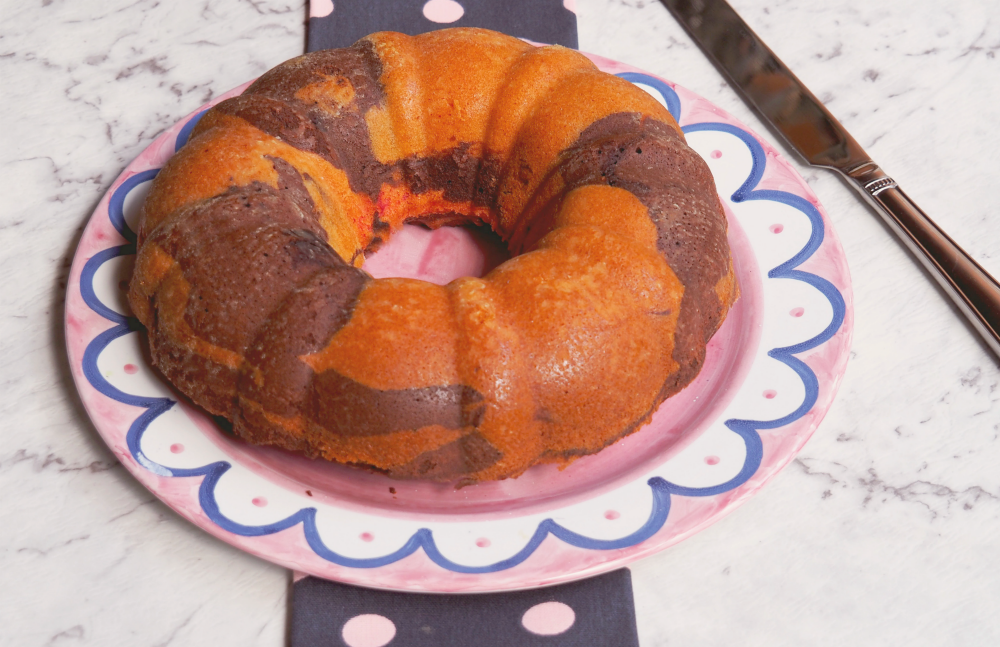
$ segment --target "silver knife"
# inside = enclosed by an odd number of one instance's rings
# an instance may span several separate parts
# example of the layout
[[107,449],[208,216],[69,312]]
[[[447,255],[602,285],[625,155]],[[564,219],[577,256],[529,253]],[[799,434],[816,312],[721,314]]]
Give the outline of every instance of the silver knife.
[[662,0],[668,9],[749,104],[811,165],[829,168],[841,173],[880,215],[966,316],[990,348],[1000,357],[1000,284],[933,222],[870,157],[823,105],[774,54],[724,0]]

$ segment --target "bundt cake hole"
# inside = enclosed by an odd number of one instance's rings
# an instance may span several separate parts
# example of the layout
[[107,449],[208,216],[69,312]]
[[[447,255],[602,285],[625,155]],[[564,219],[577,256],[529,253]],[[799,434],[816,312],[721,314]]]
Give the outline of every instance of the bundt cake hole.
[[419,220],[405,222],[402,229],[386,239],[378,248],[366,254],[363,268],[377,278],[394,277],[420,279],[443,285],[456,279],[469,276],[482,277],[512,257],[507,245],[488,225],[476,222],[452,223],[445,226],[434,226]]

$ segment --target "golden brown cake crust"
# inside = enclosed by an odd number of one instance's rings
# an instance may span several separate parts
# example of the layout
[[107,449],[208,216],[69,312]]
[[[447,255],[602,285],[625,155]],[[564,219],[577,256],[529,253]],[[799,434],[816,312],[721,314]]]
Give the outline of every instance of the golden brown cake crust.
[[[477,481],[515,476],[537,462],[564,462],[599,450],[645,423],[663,400],[690,383],[703,364],[706,344],[737,296],[722,210],[710,173],[666,110],[636,86],[598,70],[579,53],[559,47],[535,48],[511,37],[477,29],[451,29],[414,37],[377,33],[350,47],[300,56],[266,73],[241,96],[221,103],[203,117],[188,142],[160,172],[144,208],[129,302],[148,331],[153,362],[180,390],[211,413],[231,419],[235,432],[250,442],[272,444],[326,459],[367,466],[400,478]],[[365,256],[407,221],[437,226],[473,222],[489,224],[508,244],[514,257],[483,278],[460,278],[444,287],[409,279],[373,279],[359,268]]]

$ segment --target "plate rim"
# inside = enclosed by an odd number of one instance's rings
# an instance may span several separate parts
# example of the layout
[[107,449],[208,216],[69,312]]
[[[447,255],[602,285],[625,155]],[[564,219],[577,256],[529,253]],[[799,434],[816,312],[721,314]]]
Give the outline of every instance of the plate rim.
[[[239,548],[267,560],[317,575],[368,587],[407,591],[456,592],[479,592],[524,589],[584,578],[614,569],[665,549],[692,535],[729,513],[756,492],[794,458],[801,447],[815,431],[835,397],[845,370],[853,333],[853,318],[851,282],[843,250],[826,214],[804,179],[768,142],[730,115],[694,93],[652,74],[630,66],[597,56],[587,54],[601,68],[631,81],[652,85],[660,84],[674,94],[677,101],[676,106],[672,106],[669,97],[664,93],[668,109],[674,107],[679,110],[681,102],[677,95],[677,90],[714,108],[723,123],[729,123],[759,145],[768,156],[792,171],[798,183],[800,192],[811,196],[823,227],[821,239],[814,249],[796,263],[791,263],[795,258],[768,272],[768,278],[776,270],[786,266],[794,268],[809,258],[824,244],[842,263],[842,274],[838,277],[842,285],[834,287],[844,304],[844,311],[837,326],[833,328],[828,338],[803,350],[788,350],[784,355],[804,365],[795,355],[822,345],[834,337],[840,337],[841,347],[834,370],[825,385],[829,392],[821,405],[822,411],[814,412],[815,402],[798,416],[780,426],[794,422],[810,411],[815,413],[807,431],[798,434],[799,444],[758,483],[727,502],[722,511],[709,517],[701,523],[687,528],[685,532],[672,535],[669,540],[649,541],[659,530],[641,542],[628,546],[626,551],[610,559],[598,560],[583,560],[583,564],[576,569],[561,576],[542,578],[521,577],[521,573],[515,573],[514,582],[489,577],[495,573],[484,573],[476,574],[480,578],[477,582],[461,581],[460,577],[454,584],[438,585],[429,589],[405,584],[397,585],[382,580],[363,577],[345,577],[328,573],[317,573],[301,564],[276,556],[266,545],[252,544],[252,537],[241,537],[228,531],[206,517],[194,518],[184,510],[180,510],[162,495],[164,486],[161,480],[192,475],[182,474],[168,476],[152,471],[138,461],[124,461],[130,472],[154,494],[187,519],[210,533]],[[80,280],[84,263],[93,261],[94,256],[81,261],[81,250],[90,230],[98,216],[116,196],[125,184],[139,175],[128,175],[130,167],[140,159],[141,153],[112,184],[89,219],[74,258],[67,288],[65,319],[65,332],[71,366],[78,392],[83,396],[83,389],[94,389],[94,384],[86,374],[85,366],[78,370],[78,365],[86,359],[78,357],[71,341],[72,333],[70,323],[74,312],[70,309],[71,294],[75,288],[83,296],[84,285]],[[198,115],[203,114],[207,108],[201,107],[177,123],[183,125],[178,132],[176,150],[189,133]],[[86,410],[106,443],[121,456],[119,449],[114,446],[115,439],[109,438],[102,426],[97,420],[88,399],[83,397]],[[736,486],[723,490],[718,494],[738,491],[758,474],[759,462],[752,472]],[[156,138],[142,153],[165,143],[176,124]],[[111,244],[105,251],[125,248],[134,244],[108,213],[114,227],[128,240],[126,245]],[[271,531],[270,536],[288,535],[289,529],[297,528],[302,518],[293,523]],[[227,97],[241,92],[249,82],[221,95],[207,105],[213,105]],[[751,193],[760,179],[759,175],[753,183],[748,182],[744,198]],[[543,543],[552,544],[544,535],[529,557],[543,547]],[[411,560],[418,551],[414,549],[402,560]],[[91,338],[86,344],[89,352],[95,338]],[[97,312],[99,316],[109,319],[105,313]],[[136,458],[136,454],[127,448],[130,456]],[[682,491],[673,491],[677,495],[686,496]],[[201,481],[200,491],[209,476]],[[99,334],[108,334],[110,328]],[[422,545],[426,557],[427,547]],[[516,569],[523,561],[511,568]],[[492,585],[490,579],[497,579]],[[677,111],[671,110],[677,117]],[[761,174],[766,169],[761,167]]]

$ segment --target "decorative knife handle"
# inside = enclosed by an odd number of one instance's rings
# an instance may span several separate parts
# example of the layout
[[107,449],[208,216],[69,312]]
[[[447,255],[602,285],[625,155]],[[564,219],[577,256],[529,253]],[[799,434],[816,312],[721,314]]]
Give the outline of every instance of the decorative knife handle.
[[917,206],[877,164],[869,161],[843,172],[877,211],[966,316],[994,352],[1000,357],[1000,284],[945,233]]

